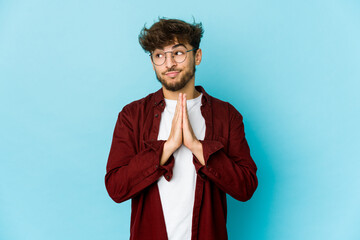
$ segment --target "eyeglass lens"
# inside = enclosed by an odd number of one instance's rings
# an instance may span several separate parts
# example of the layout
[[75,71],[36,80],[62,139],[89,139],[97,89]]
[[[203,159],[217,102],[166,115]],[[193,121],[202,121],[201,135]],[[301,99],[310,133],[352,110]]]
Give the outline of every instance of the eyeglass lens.
[[166,53],[171,53],[171,57],[173,58],[175,62],[179,63],[184,62],[186,58],[187,50],[185,47],[180,46],[175,48],[174,47],[173,51],[165,52],[162,50],[157,49],[153,52],[151,56],[153,61],[155,65],[161,65],[165,62],[166,58]]

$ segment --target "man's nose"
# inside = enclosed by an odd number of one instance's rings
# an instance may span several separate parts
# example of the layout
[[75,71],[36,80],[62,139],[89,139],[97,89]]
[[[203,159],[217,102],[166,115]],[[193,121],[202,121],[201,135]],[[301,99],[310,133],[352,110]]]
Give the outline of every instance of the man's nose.
[[176,63],[172,55],[172,53],[168,52],[170,53],[166,53],[167,55],[165,57],[165,64],[167,68],[170,68],[174,66],[175,64],[176,66]]

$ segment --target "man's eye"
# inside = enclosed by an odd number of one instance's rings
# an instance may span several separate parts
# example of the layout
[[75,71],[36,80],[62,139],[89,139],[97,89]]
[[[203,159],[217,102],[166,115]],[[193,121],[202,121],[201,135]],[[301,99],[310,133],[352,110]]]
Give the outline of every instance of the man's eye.
[[185,53],[182,51],[175,51],[174,54],[174,55],[178,56],[176,55],[183,55]]
[[163,58],[163,54],[158,53],[160,54],[155,54],[155,57],[158,58]]

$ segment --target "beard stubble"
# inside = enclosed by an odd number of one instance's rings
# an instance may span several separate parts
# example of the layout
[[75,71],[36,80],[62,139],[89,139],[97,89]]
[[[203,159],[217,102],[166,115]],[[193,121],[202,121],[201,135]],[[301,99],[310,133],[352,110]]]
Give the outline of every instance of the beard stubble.
[[[155,71],[157,79],[167,90],[175,92],[180,90],[185,87],[188,82],[194,77],[196,69],[194,64],[190,70],[185,72],[184,74],[185,75],[181,77],[180,81],[176,82],[171,84],[167,82],[166,81],[165,79],[161,77],[161,75],[156,72]],[[173,69],[169,69],[168,71],[176,71],[176,69],[174,67]]]

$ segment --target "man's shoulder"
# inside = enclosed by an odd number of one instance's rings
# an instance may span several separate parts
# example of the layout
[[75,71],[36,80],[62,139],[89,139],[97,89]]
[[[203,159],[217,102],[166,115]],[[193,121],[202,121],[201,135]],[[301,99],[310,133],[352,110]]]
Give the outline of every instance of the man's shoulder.
[[123,107],[122,112],[138,112],[142,109],[147,109],[150,104],[155,101],[154,99],[157,92],[153,92],[144,97],[137,100],[135,100],[127,104]]
[[134,107],[146,104],[151,101],[151,100],[153,97],[154,93],[151,93],[146,96],[137,100],[135,100],[125,105],[124,107]]
[[213,110],[216,115],[223,116],[228,116],[232,117],[237,116],[242,118],[241,114],[240,113],[230,102],[222,100],[218,98],[208,95],[211,101],[211,105]]
[[208,94],[208,96],[211,102],[211,105],[215,108],[219,108],[217,107],[224,108],[230,108],[228,107],[234,108],[232,104],[230,102],[222,100],[213,96]]
[[205,90],[202,86],[196,86],[197,90],[203,93],[206,100],[209,100],[213,108],[214,107],[223,107],[227,108],[229,105],[232,106],[229,102],[221,100],[222,99],[217,98],[212,95],[211,95],[207,92]]
[[213,96],[210,96],[209,94],[210,100],[211,98],[211,103],[214,105],[220,106],[224,106],[222,107],[229,105],[227,104],[231,104],[229,102],[222,100]]

